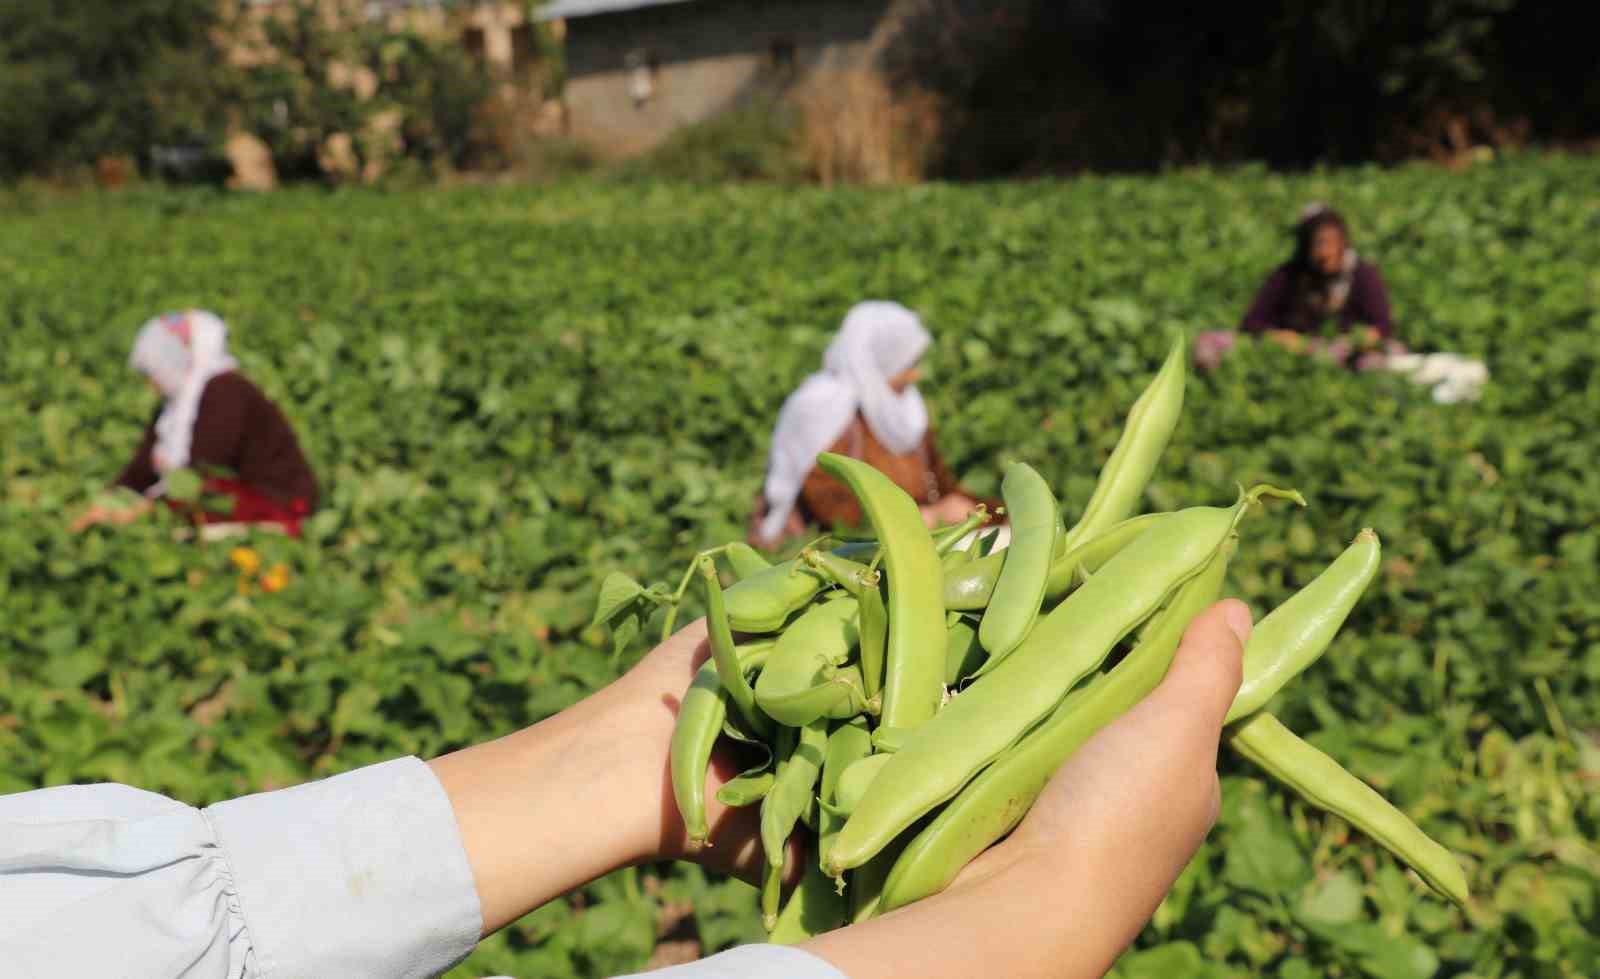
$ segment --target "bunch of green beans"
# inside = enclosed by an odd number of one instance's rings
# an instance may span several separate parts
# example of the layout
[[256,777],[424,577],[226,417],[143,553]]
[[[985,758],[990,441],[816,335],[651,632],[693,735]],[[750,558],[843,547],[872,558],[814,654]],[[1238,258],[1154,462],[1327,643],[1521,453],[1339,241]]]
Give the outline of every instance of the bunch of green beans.
[[[1240,519],[1268,496],[1304,501],[1296,492],[1258,485],[1230,505],[1134,515],[1182,410],[1186,345],[1179,335],[1158,374],[1139,398],[1079,520],[1068,529],[1048,482],[1022,462],[1006,468],[1001,491],[1012,532],[1009,548],[985,554],[990,537],[964,549],[958,544],[988,517],[930,533],[912,499],[887,477],[859,461],[824,453],[817,465],[853,490],[876,536],[828,551],[809,547],[793,560],[772,566],[742,545],[724,545],[697,559],[706,593],[711,657],[683,698],[671,749],[672,786],[693,846],[708,843],[705,788],[712,748],[722,736],[748,747],[756,764],[716,792],[726,806],[760,806],[760,832],[768,863],[761,908],[773,942],[791,942],[916,901],[948,886],[968,863],[1018,825],[1055,771],[1088,739],[1139,701],[1161,681],[1192,618],[1220,597]],[[1227,717],[1224,742],[1313,805],[1343,817],[1416,871],[1431,888],[1458,904],[1467,898],[1466,878],[1453,856],[1365,784],[1290,732],[1263,709],[1276,693],[1321,655],[1378,569],[1379,541],[1365,529],[1325,571],[1258,623],[1245,649],[1243,684]],[[800,884],[782,901],[786,843],[797,830],[807,836]],[[711,554],[725,556],[737,579],[724,592]]]

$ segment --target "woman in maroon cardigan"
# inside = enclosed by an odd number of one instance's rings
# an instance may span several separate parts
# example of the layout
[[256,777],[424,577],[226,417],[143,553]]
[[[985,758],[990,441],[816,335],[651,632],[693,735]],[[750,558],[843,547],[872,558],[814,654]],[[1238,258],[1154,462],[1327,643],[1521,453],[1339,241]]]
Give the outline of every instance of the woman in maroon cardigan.
[[92,507],[73,523],[74,531],[99,523],[127,523],[141,515],[166,494],[166,475],[191,466],[206,474],[203,491],[233,500],[228,514],[197,512],[198,521],[272,525],[298,536],[302,519],[316,507],[319,488],[285,416],[258,388],[237,371],[237,363],[226,351],[226,325],[211,312],[191,310],[166,314],[143,325],[129,362],[163,395],[163,404],[147,427],[139,447],[113,484],[141,494],[142,500],[125,508]]

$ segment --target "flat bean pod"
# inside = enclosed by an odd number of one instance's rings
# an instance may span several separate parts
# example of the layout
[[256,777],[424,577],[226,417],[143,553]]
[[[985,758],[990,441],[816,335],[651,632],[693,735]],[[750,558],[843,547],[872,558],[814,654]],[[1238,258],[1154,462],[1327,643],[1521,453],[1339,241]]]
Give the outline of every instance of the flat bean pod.
[[979,640],[989,655],[984,671],[1002,661],[1025,637],[1039,614],[1055,545],[1055,534],[1058,517],[1056,499],[1048,484],[1032,467],[1021,462],[1007,466],[1002,482],[1002,493],[1013,529],[1011,543],[1003,553],[1003,562],[985,614],[980,623]]
[[724,602],[724,596],[713,561],[709,558],[701,558],[700,568],[707,595],[707,620],[708,639],[721,683],[730,701],[750,730],[758,735],[764,734],[770,727],[770,721],[756,705],[754,693],[745,677],[738,658]]
[[1380,545],[1376,532],[1364,528],[1349,547],[1317,577],[1261,620],[1253,630],[1244,650],[1244,679],[1224,722],[1229,724],[1262,708],[1280,689],[1322,655],[1379,568]]
[[1200,573],[1184,584],[1166,607],[1158,613],[1145,639],[1112,670],[1070,694],[1045,722],[1004,753],[960,791],[910,843],[901,854],[883,887],[882,909],[891,910],[943,890],[969,862],[1018,825],[1053,775],[1090,737],[1123,714],[1150,693],[1166,674],[1189,622],[1218,598],[1235,543],[1231,538],[1222,545]]
[[1364,833],[1418,873],[1431,888],[1457,905],[1464,906],[1469,895],[1466,877],[1455,857],[1369,786],[1324,753],[1300,739],[1267,711],[1257,711],[1228,734],[1230,746],[1316,807],[1340,817]]
[[874,754],[859,759],[844,769],[835,787],[833,802],[836,811],[847,817],[853,812],[891,756],[887,754]]
[[882,722],[891,726],[916,726],[934,715],[943,696],[944,641],[942,579],[938,556],[914,501],[888,477],[864,462],[824,452],[816,460],[819,468],[843,482],[853,491],[878,534],[887,581],[889,622],[882,707]]
[[775,780],[775,773],[769,768],[762,770],[744,773],[723,784],[716,793],[717,800],[724,805],[734,808],[749,806],[761,801],[770,790]]
[[949,616],[947,631],[945,681],[947,687],[954,688],[965,678],[970,676],[982,666],[987,654],[978,640],[978,631],[967,618],[953,611]]
[[1179,419],[1183,403],[1187,361],[1185,337],[1176,331],[1171,348],[1163,365],[1130,410],[1122,435],[1102,470],[1093,493],[1077,523],[1067,532],[1065,545],[1068,550],[1133,514]]
[[1004,664],[957,696],[918,730],[882,771],[837,838],[826,869],[833,875],[864,863],[915,820],[955,794],[974,775],[1050,711],[1080,679],[1097,668],[1118,641],[1152,613],[1171,589],[1199,572],[1225,540],[1254,496],[1248,495],[1232,508],[1195,507],[1169,514],[1110,560],[1103,569],[1044,618]]
[[858,641],[858,600],[847,596],[823,602],[806,611],[780,635],[755,687],[755,698],[762,711],[782,723],[796,728],[827,714],[842,700],[856,705],[853,713],[865,708],[865,696],[859,671],[855,671],[853,682],[849,670],[838,674],[829,669],[845,663]]
[[799,555],[800,560],[809,568],[843,589],[850,595],[858,598],[865,589],[877,586],[879,578],[878,574],[865,565],[830,551],[822,551],[808,548]]
[[670,769],[675,801],[685,825],[691,850],[697,848],[708,840],[705,795],[705,784],[707,767],[726,712],[727,702],[714,662],[707,662],[698,672],[681,700],[669,748]]
[[[706,773],[718,734],[722,730],[728,702],[714,662],[708,660],[699,670],[681,701],[669,745],[669,767],[675,802],[685,825],[691,850],[706,843],[708,835],[705,796]],[[763,662],[768,654],[768,645],[764,643],[757,648],[741,650],[741,669],[751,669]]]
[[828,738],[827,720],[818,720],[801,728],[794,749],[780,766],[774,784],[762,802],[760,826],[760,834],[769,867],[781,867],[786,841],[810,803],[821,771]]
[[[1044,594],[1046,600],[1057,600],[1078,584],[1084,572],[1093,572],[1146,529],[1162,514],[1152,513],[1129,518],[1067,551],[1061,551],[1058,537],[1057,554],[1050,563]],[[976,559],[961,567],[946,570],[943,593],[946,609],[979,612],[987,607],[1005,559],[1004,551],[980,559]]]
[[870,699],[879,698],[883,682],[888,631],[888,614],[880,588],[875,586],[864,590],[858,598],[859,612],[858,620],[859,636],[859,648],[858,657],[865,695]]
[[846,897],[836,891],[834,881],[823,874],[816,860],[807,860],[801,880],[783,907],[770,931],[769,940],[775,944],[795,944],[844,925],[848,910]]
[[856,717],[835,728],[829,736],[821,776],[819,797],[823,805],[819,811],[818,850],[819,858],[831,848],[832,840],[844,823],[843,816],[833,814],[829,810],[835,799],[837,785],[842,772],[857,760],[867,757],[872,751],[869,726],[864,718]]
[[779,563],[740,580],[727,589],[724,597],[729,621],[733,629],[748,633],[768,633],[778,631],[792,614],[805,607],[828,584],[824,578],[804,566],[797,559]]
[[725,546],[723,553],[733,572],[736,580],[744,580],[771,568],[772,562],[748,544],[743,542],[731,542]]

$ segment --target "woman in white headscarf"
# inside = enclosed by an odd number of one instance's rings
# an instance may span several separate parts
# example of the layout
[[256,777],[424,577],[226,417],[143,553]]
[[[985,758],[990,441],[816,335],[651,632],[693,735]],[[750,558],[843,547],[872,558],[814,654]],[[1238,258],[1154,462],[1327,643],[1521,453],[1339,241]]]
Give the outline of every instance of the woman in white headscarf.
[[230,512],[196,514],[201,521],[275,525],[291,534],[298,534],[302,518],[315,508],[318,492],[315,479],[283,414],[258,388],[238,372],[238,364],[227,351],[227,327],[218,316],[199,309],[164,314],[145,323],[138,333],[129,364],[145,376],[164,399],[136,451],[113,485],[139,493],[143,499],[122,508],[92,507],[76,520],[74,531],[99,523],[127,523],[148,511],[155,501],[166,496],[168,474],[194,468],[204,474],[205,492],[232,498]]
[[[757,546],[774,547],[786,537],[804,532],[806,525],[859,527],[864,516],[848,488],[814,467],[817,456],[826,450],[866,461],[890,477],[917,501],[929,526],[960,521],[980,502],[960,487],[936,451],[926,406],[916,386],[920,362],[932,340],[916,314],[899,303],[869,300],[852,307],[824,355],[822,370],[807,377],[783,404],[772,440],[764,488],[757,500],[750,536]],[[996,501],[982,501],[994,510]]]

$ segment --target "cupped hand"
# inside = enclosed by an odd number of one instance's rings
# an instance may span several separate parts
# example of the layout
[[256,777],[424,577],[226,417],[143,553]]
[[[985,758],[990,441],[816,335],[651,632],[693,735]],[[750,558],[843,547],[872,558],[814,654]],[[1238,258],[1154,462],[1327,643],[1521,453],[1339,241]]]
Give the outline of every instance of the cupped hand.
[[[670,757],[671,732],[682,698],[700,667],[711,657],[704,618],[687,625],[649,652],[616,684],[642,710],[659,763],[662,795],[660,828],[656,856],[661,859],[685,859],[759,885],[766,866],[760,840],[759,806],[733,808],[716,801],[716,791],[753,762],[725,738],[718,741],[706,777],[706,808],[710,832],[708,845],[692,849],[671,788]],[[790,839],[785,876],[797,880],[801,867],[797,839]]]

